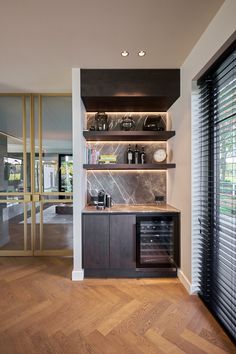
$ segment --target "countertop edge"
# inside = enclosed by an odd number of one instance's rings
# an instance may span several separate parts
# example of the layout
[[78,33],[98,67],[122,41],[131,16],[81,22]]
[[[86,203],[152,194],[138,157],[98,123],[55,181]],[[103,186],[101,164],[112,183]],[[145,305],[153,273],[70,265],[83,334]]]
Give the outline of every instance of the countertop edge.
[[120,205],[119,207],[115,206],[101,210],[97,210],[96,207],[92,206],[87,206],[82,209],[82,214],[140,214],[149,213],[147,214],[156,213],[180,213],[180,210],[170,205],[166,204],[165,206],[148,205],[142,206],[143,205],[137,206],[132,206]]

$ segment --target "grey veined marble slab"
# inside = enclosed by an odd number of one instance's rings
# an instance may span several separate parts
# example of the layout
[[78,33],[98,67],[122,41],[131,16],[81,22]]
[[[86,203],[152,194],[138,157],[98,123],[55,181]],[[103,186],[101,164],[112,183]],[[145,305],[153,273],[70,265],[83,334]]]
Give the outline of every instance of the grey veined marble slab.
[[[123,117],[130,117],[134,120],[135,124],[135,126],[133,130],[143,130],[143,123],[147,116],[161,116],[164,122],[167,123],[167,113],[163,112],[159,113],[154,112],[144,113],[131,113],[120,112],[116,113],[107,113],[108,116],[109,130],[119,130],[121,129],[120,124],[122,120]],[[95,113],[87,113],[86,118],[87,116],[87,126],[84,127],[84,129],[88,129],[89,130],[91,126],[93,126],[95,122]]]
[[156,195],[164,197],[164,201],[166,201],[166,171],[110,171],[87,171],[87,202],[89,203],[91,199],[91,196],[96,196],[99,190],[103,189],[106,193],[111,195],[112,199],[115,204],[147,204],[154,203]]

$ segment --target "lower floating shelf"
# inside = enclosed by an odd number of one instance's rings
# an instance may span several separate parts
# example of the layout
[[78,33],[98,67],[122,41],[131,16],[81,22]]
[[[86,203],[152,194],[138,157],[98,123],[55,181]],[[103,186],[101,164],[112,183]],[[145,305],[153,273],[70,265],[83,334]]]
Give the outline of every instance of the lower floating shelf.
[[85,164],[84,163],[83,168],[87,170],[164,170],[177,167],[176,166],[176,164],[172,163],[158,163],[154,164]]

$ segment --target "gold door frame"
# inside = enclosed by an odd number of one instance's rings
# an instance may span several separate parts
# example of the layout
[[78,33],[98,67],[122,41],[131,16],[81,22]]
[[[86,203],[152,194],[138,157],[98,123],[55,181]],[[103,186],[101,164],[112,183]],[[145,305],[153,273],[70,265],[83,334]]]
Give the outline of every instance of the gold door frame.
[[[14,192],[0,192],[0,196],[6,199],[0,199],[0,203],[24,203],[24,250],[0,250],[0,256],[69,256],[73,255],[73,251],[69,249],[59,249],[43,250],[43,204],[49,202],[42,196],[55,196],[55,199],[50,199],[50,203],[61,203],[62,201],[58,196],[62,196],[73,197],[73,192],[43,192],[43,183],[42,178],[43,168],[42,155],[43,157],[42,136],[42,97],[71,97],[71,94],[67,93],[41,93],[37,94],[23,93],[0,93],[0,96],[17,97],[22,97],[22,126],[23,148],[23,173],[24,177],[23,186],[24,193]],[[38,130],[39,152],[39,191],[36,193],[35,186],[35,128],[34,105],[35,97],[38,97]],[[31,192],[27,192],[27,170],[29,166],[27,166],[27,132],[26,109],[26,97],[29,97],[30,101],[30,169],[31,187]],[[36,202],[40,202],[40,222],[39,226],[40,232],[39,238],[40,240],[40,250],[35,250],[36,236]],[[31,203],[31,249],[27,250],[28,235],[27,230],[27,204]],[[64,203],[73,203],[73,198],[63,199]],[[18,197],[22,196],[24,198],[19,200],[7,199],[7,197]]]
[[[24,206],[24,249],[20,250],[0,250],[0,256],[33,256],[32,243],[32,235],[31,238],[31,249],[27,250],[28,237],[27,222],[27,204],[31,204],[31,193],[27,192],[27,160],[26,131],[27,127],[26,116],[26,98],[31,96],[25,92],[25,94],[19,93],[10,94],[4,93],[6,94],[0,94],[0,96],[5,97],[21,97],[22,103],[22,128],[23,150],[23,174],[24,178],[23,183],[23,192],[0,192],[0,196],[3,197],[0,201],[0,203],[22,203]],[[22,197],[22,199],[7,199],[17,197]]]

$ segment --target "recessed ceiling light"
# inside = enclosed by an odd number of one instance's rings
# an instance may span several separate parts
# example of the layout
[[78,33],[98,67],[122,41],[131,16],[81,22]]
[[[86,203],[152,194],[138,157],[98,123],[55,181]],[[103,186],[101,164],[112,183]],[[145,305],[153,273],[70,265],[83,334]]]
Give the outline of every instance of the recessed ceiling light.
[[142,50],[138,52],[138,54],[141,58],[142,57],[146,55],[146,51]]
[[125,50],[126,51],[122,51],[121,54],[123,57],[127,57],[129,54],[129,52]]

